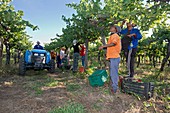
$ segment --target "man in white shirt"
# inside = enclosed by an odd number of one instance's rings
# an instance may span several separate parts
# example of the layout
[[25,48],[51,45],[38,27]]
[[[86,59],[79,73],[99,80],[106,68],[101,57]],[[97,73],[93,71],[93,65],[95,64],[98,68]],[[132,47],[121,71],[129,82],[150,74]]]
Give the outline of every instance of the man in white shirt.
[[60,55],[61,63],[62,65],[62,61],[65,56],[65,48],[63,46],[60,51]]

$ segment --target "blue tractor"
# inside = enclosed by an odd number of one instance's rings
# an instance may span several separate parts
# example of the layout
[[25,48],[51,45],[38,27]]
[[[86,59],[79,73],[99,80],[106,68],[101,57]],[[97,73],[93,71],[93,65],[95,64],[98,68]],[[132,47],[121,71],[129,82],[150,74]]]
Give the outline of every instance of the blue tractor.
[[19,74],[21,75],[25,75],[26,71],[31,69],[36,70],[40,70],[47,69],[50,73],[54,73],[55,71],[55,62],[52,58],[51,60],[51,56],[49,52],[45,50],[35,49],[31,50],[27,50],[24,55],[24,58],[20,59],[19,66]]

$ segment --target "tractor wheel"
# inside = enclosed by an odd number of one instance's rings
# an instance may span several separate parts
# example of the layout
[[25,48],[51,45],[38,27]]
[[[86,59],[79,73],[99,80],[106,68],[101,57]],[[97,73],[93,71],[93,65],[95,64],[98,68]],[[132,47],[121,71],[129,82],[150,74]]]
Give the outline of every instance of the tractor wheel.
[[19,62],[19,75],[24,76],[26,72],[26,67],[25,62],[23,58],[21,58]]
[[52,59],[51,58],[49,71],[50,73],[54,73],[55,71],[55,61]]

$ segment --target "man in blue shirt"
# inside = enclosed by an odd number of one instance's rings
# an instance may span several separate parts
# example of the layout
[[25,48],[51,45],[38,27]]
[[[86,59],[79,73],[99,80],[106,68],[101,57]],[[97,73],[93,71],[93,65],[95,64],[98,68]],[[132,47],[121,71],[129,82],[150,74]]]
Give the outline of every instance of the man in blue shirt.
[[34,49],[39,49],[43,50],[44,48],[41,46],[39,41],[37,41],[37,43],[34,47]]
[[[123,35],[122,42],[122,51],[123,51],[126,58],[127,65],[129,72],[130,77],[133,77],[134,75],[134,69],[135,57],[137,50],[138,42],[142,37],[141,33],[140,32],[136,27],[135,29],[133,25],[130,21],[128,24],[127,22],[127,28],[122,30],[122,31],[119,33]],[[121,27],[122,27],[125,22],[123,22]]]

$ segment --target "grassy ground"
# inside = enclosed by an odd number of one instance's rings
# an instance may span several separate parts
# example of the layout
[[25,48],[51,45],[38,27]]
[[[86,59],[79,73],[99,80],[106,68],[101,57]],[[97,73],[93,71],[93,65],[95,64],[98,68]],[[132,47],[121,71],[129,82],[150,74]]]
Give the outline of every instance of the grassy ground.
[[[3,71],[3,73],[7,72],[9,74],[2,74],[6,76],[0,76],[0,109],[2,113],[31,113],[29,112],[38,113],[125,113],[123,112],[130,113],[144,113],[148,112],[153,113],[166,113],[170,112],[170,94],[169,90],[170,82],[170,69],[167,67],[163,73],[159,74],[158,67],[155,69],[150,66],[151,65],[143,64],[138,68],[136,68],[136,72],[135,77],[140,78],[144,81],[149,81],[154,82],[156,86],[155,91],[154,97],[147,101],[142,99],[140,100],[135,96],[130,95],[126,94],[120,92],[115,95],[110,94],[108,88],[109,90],[107,83],[102,87],[91,87],[88,81],[87,76],[92,73],[94,68],[92,67],[88,70],[88,74],[81,74],[79,73],[75,74],[70,71],[62,71],[57,69],[55,74],[50,74],[45,71],[28,71],[26,76],[22,77],[17,75],[17,68],[11,68],[7,71]],[[120,75],[126,75],[125,65],[120,65],[120,72],[119,70]]]

